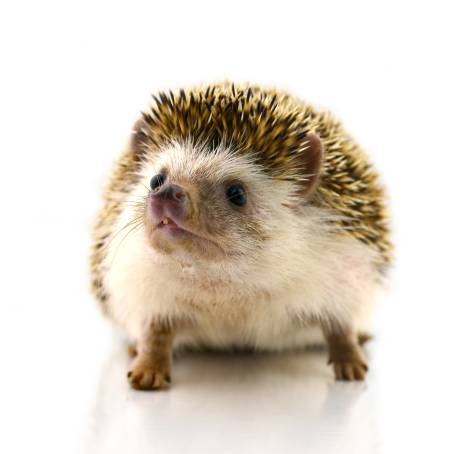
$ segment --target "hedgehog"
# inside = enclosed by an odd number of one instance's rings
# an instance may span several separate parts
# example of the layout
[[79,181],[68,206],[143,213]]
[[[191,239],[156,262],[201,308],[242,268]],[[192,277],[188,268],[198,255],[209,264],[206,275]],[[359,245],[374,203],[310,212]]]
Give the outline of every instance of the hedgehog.
[[314,343],[324,343],[336,380],[364,380],[368,369],[362,342],[368,338],[371,309],[393,260],[385,193],[378,176],[365,154],[334,117],[285,92],[253,85],[224,82],[159,93],[135,123],[130,140],[114,166],[103,194],[103,206],[96,221],[91,258],[92,289],[104,314],[130,339],[131,363],[126,377],[132,388],[146,390],[168,388],[170,381],[173,352],[182,348],[235,349],[274,351],[303,348]]

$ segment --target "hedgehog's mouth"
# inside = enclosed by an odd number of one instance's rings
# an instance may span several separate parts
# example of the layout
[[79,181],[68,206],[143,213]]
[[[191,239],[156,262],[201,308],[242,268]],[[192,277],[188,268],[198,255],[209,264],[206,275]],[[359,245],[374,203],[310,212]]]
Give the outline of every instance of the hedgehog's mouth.
[[176,223],[170,218],[166,217],[160,222],[158,226],[170,225],[170,226],[174,225],[178,227]]
[[193,233],[183,228],[176,223],[172,218],[168,217],[164,217],[155,227],[155,231],[160,233],[167,237],[174,238],[178,238],[190,236],[194,235]]
[[152,235],[156,234],[163,239],[174,242],[182,241],[189,242],[205,250],[208,248],[213,248],[225,254],[224,249],[215,241],[201,234],[196,233],[185,226],[183,227],[170,217],[167,216],[162,218],[159,222],[155,224],[152,230]]

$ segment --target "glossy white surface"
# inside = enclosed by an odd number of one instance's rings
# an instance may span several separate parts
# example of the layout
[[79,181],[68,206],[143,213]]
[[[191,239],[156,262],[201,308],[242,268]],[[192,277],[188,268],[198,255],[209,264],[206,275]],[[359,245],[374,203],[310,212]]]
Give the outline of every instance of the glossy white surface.
[[[47,452],[130,453],[154,452],[171,453],[188,452],[247,453],[304,452],[325,453],[452,452],[453,369],[451,363],[453,341],[451,300],[439,275],[418,267],[410,253],[395,272],[395,283],[383,303],[377,318],[378,332],[368,347],[371,371],[365,383],[335,383],[324,352],[317,351],[279,355],[235,355],[189,354],[176,358],[171,391],[151,393],[130,390],[125,379],[128,358],[123,345],[111,333],[110,326],[101,319],[85,289],[84,256],[72,253],[67,265],[73,273],[61,269],[66,250],[56,252],[62,262],[41,266],[38,257],[31,257],[26,266],[29,274],[25,284],[17,274],[10,277],[5,289],[16,288],[10,300],[2,304],[1,330],[2,346],[1,408],[2,420],[1,452],[32,452],[39,447]],[[33,231],[46,240],[35,248],[45,253],[47,240],[62,245],[67,240],[57,234],[50,236],[47,227],[35,225]],[[83,244],[86,233],[68,224],[61,224],[75,244]]]
[[[0,195],[1,199],[0,246],[0,453],[15,453],[165,453],[337,453],[454,453],[453,286],[453,130],[454,80],[452,11],[449,2],[382,2],[374,5],[364,2],[281,2],[274,4],[231,1],[218,11],[213,3],[133,2],[3,2],[0,8]],[[176,359],[171,391],[147,394],[130,390],[125,380],[127,357],[107,323],[102,320],[88,292],[87,264],[90,225],[99,203],[100,186],[124,143],[138,111],[146,105],[150,91],[226,77],[280,86],[336,113],[359,142],[364,145],[382,174],[391,196],[398,258],[388,293],[383,296],[376,320],[376,338],[368,347],[371,371],[365,383],[334,383],[324,352],[292,353],[281,355],[189,355]]]
[[92,452],[121,452],[148,447],[155,452],[238,452],[251,453],[274,452],[325,452],[329,448],[339,445],[338,452],[369,452],[379,441],[377,429],[376,407],[372,393],[367,391],[368,385],[335,384],[318,353],[304,355],[260,356],[224,356],[200,355],[184,358],[176,362],[174,377],[175,385],[170,392],[147,394],[129,392],[124,381],[124,359],[113,353],[105,367],[92,417],[94,423],[87,442]]

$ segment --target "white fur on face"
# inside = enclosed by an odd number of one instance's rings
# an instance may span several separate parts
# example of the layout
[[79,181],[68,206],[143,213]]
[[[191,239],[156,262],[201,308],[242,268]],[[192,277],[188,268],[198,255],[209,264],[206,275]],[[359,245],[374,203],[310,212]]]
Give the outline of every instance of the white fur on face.
[[120,230],[138,215],[127,202],[115,228],[118,232],[108,247],[106,285],[110,298],[108,303],[114,319],[135,339],[152,318],[190,321],[188,328],[180,333],[177,342],[209,345],[214,347],[241,346],[275,349],[297,346],[305,343],[310,330],[304,325],[315,319],[332,320],[361,326],[364,316],[372,304],[372,296],[377,286],[377,277],[373,263],[376,255],[371,248],[344,234],[333,230],[328,223],[330,214],[312,206],[288,207],[294,200],[290,183],[274,183],[255,165],[244,157],[230,153],[225,148],[208,153],[190,146],[174,144],[144,165],[141,174],[142,180],[131,193],[130,202],[146,196],[149,179],[165,167],[170,177],[184,179],[196,184],[200,175],[219,184],[227,179],[243,181],[248,188],[254,209],[250,215],[260,221],[267,235],[267,240],[257,245],[256,238],[245,236],[241,228],[229,230],[228,235],[237,240],[236,247],[244,254],[235,258],[226,257],[217,261],[196,261],[185,255],[164,255],[151,248],[144,229],[140,226],[127,235],[129,229]]

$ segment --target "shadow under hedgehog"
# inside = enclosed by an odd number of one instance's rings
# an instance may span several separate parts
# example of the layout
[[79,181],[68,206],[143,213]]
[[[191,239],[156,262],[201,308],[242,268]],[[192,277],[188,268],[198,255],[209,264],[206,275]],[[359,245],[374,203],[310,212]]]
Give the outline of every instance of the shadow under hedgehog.
[[105,314],[134,340],[133,359],[127,378],[135,389],[160,389],[170,382],[172,351],[181,346],[275,350],[302,347],[311,343],[325,341],[337,380],[363,380],[368,367],[360,345],[376,290],[380,287],[391,261],[391,245],[383,190],[365,155],[329,113],[316,111],[309,105],[285,93],[256,86],[222,83],[160,94],[136,123],[130,143],[115,165],[104,193],[104,203],[96,224],[91,262],[92,287]]

